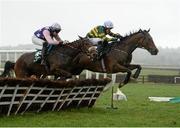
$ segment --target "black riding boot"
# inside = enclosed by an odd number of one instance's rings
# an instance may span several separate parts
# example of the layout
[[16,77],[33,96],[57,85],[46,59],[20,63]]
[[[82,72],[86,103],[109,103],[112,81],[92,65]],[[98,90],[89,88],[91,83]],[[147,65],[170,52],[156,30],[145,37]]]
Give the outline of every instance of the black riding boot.
[[46,65],[46,63],[47,59],[46,61],[47,55],[47,43],[43,43],[42,54],[41,52],[42,57],[41,61],[41,65]]
[[99,42],[98,45],[97,49],[98,53],[97,59],[100,60],[101,60],[106,53],[105,49],[107,48],[108,44],[108,42],[106,41],[102,41],[104,42]]
[[98,45],[97,49],[98,53],[97,58],[99,61],[102,57],[103,53],[103,45],[101,44],[102,45]]

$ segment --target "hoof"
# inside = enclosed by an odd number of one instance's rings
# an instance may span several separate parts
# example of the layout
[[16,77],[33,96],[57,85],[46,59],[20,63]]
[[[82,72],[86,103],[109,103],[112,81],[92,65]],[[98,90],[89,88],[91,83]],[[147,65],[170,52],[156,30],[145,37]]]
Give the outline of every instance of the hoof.
[[126,83],[119,83],[118,88],[122,88],[125,84]]

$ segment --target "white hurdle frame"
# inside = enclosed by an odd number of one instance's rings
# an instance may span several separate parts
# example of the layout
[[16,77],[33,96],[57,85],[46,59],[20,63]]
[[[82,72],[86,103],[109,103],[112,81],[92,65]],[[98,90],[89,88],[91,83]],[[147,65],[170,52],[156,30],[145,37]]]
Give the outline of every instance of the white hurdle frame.
[[0,88],[0,111],[3,111],[8,116],[14,113],[15,115],[19,113],[23,115],[26,112],[31,108],[32,109],[38,113],[38,112],[42,111],[45,106],[49,109],[47,110],[56,111],[60,111],[61,109],[75,107],[75,108],[86,107],[92,107],[107,83],[103,84],[79,85],[67,87],[55,86],[57,87],[50,86],[45,84],[45,85],[39,87],[36,82],[28,83],[28,85],[24,85],[23,81],[18,83],[19,84],[13,85],[13,80],[10,84],[5,83],[4,86],[2,82],[1,81]]
[[177,79],[180,79],[180,77],[174,77],[174,83],[176,84],[177,83]]

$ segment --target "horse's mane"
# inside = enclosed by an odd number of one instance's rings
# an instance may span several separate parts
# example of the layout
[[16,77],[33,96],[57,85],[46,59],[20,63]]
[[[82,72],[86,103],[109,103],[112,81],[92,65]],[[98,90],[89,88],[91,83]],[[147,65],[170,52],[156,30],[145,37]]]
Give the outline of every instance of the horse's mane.
[[66,47],[67,45],[74,46],[79,45],[79,43],[87,43],[85,42],[89,40],[86,38],[82,38],[75,40],[75,41],[64,44]]
[[79,46],[83,46],[84,43],[85,45],[89,43],[85,41],[89,41],[88,40],[87,38],[81,38],[79,39],[78,39],[74,41],[66,43],[61,45],[57,45],[56,49],[63,47],[72,47],[77,48]]
[[125,36],[121,38],[121,41],[123,41],[132,36],[133,35],[137,34],[143,31],[140,29],[137,31],[130,31],[130,32],[125,34]]
[[[66,52],[70,53],[68,52],[81,52],[86,53],[87,49],[90,44],[87,42],[89,42],[87,38],[82,38],[78,39],[74,41],[60,45],[59,45],[53,49],[56,50],[54,51],[61,49],[60,51]],[[62,50],[63,49],[65,50]]]
[[118,45],[123,46],[127,44],[125,43],[124,42],[132,36],[141,32],[143,31],[140,29],[136,31],[129,31],[131,32],[124,34],[126,35],[122,37],[120,41],[118,41],[114,42],[114,46],[112,47],[116,47]]

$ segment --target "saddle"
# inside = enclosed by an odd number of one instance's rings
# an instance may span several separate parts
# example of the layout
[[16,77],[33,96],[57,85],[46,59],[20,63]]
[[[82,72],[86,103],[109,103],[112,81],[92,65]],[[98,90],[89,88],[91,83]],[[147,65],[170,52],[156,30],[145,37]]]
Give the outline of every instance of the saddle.
[[[36,49],[34,59],[34,63],[36,63],[40,64],[41,63],[42,55],[42,49]],[[55,46],[53,45],[48,44],[47,49],[47,54],[46,52],[47,56],[50,52],[51,51],[53,50]]]
[[99,43],[97,47],[95,46],[93,46],[88,49],[91,54],[93,54],[94,57],[93,60],[101,60],[101,58],[105,57],[103,56],[110,52],[113,42],[109,43],[105,42],[103,43]]

